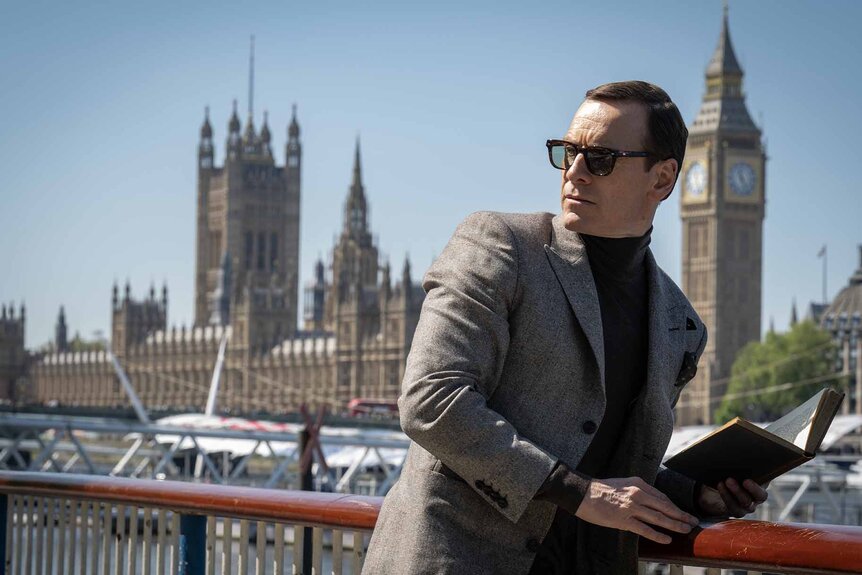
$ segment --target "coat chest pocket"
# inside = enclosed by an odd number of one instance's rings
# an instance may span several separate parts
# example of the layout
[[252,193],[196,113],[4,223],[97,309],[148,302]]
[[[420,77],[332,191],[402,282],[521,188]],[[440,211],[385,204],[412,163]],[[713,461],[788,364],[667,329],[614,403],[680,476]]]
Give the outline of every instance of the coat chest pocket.
[[695,353],[686,351],[683,356],[680,368],[671,391],[671,407],[675,407],[685,386],[694,378],[697,372],[697,357]]
[[686,351],[683,357],[682,364],[674,384],[677,390],[681,390],[687,383],[693,379],[697,372],[697,358],[695,353]]

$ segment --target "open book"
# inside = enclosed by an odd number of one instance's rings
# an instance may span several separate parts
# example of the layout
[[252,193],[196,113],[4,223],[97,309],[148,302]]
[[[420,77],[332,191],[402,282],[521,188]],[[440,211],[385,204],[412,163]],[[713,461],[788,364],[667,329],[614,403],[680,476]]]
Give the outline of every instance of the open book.
[[719,481],[732,477],[740,481],[748,478],[762,484],[813,458],[841,404],[845,394],[829,389],[824,389],[780,419],[763,428],[738,417],[730,421],[669,458],[663,465],[712,487],[716,486]]

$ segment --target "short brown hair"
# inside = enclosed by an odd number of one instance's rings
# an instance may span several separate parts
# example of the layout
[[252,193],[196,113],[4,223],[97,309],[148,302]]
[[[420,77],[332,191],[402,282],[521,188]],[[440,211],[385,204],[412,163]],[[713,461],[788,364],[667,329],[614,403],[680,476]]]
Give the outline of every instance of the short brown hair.
[[647,140],[644,144],[647,151],[654,155],[646,160],[648,170],[658,161],[674,158],[677,162],[677,179],[682,168],[688,134],[686,125],[677,107],[664,90],[653,84],[642,81],[623,81],[603,84],[586,92],[585,96],[586,100],[603,101],[631,101],[643,104],[648,110]]

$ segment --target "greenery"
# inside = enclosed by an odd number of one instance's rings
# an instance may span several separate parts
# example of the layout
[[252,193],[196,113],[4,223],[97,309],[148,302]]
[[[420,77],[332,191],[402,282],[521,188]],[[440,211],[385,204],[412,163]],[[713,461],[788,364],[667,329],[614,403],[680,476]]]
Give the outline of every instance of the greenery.
[[810,321],[803,321],[793,326],[789,332],[778,334],[770,331],[763,342],[751,342],[741,350],[733,364],[727,393],[715,415],[715,421],[720,424],[739,416],[754,422],[769,422],[779,418],[809,398],[825,386],[839,388],[842,382],[842,375],[834,371],[836,350],[830,335]]
[[[105,351],[106,348],[104,340],[99,337],[94,337],[94,339],[86,339],[76,332],[74,337],[68,341],[68,352],[75,352],[98,351]],[[39,347],[37,351],[43,353],[53,353],[57,351],[56,345],[54,341],[50,341]]]

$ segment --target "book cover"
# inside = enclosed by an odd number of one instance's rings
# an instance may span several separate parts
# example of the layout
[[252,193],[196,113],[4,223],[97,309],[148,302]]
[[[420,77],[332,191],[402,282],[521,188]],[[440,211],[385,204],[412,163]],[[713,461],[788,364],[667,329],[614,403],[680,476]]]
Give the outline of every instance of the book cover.
[[718,482],[731,477],[740,481],[751,479],[760,484],[767,482],[813,458],[832,420],[837,412],[844,395],[829,389],[825,389],[780,419],[765,428],[761,428],[741,418],[737,417],[674,455],[665,462],[665,466],[712,487],[716,486]]

